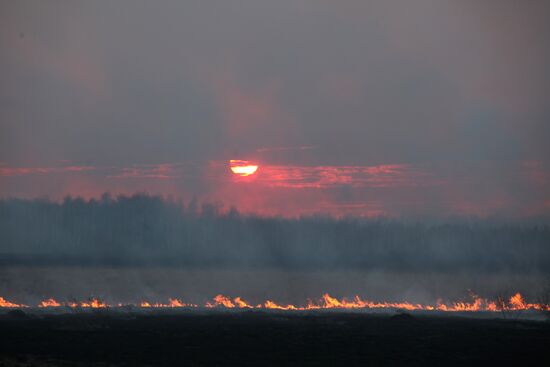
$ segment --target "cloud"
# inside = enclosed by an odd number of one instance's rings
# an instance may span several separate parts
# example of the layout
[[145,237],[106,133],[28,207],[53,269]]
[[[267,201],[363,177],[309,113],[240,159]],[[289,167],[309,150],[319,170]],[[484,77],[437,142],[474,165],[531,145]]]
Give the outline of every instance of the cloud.
[[267,166],[261,168],[258,181],[263,184],[274,187],[301,188],[328,188],[342,186],[347,186],[355,188],[366,187],[395,187],[418,186],[431,186],[443,183],[429,172],[403,164],[386,164],[388,165],[368,166]]
[[0,168],[0,176],[5,177],[9,177],[29,175],[42,175],[55,174],[72,173],[76,173],[94,171],[98,168],[90,166],[76,166],[54,167],[13,167],[5,166]]
[[155,165],[137,165],[131,168],[127,167],[119,169],[117,173],[108,177],[120,179],[161,179],[163,180],[168,179],[172,179],[180,177],[179,165],[167,163]]

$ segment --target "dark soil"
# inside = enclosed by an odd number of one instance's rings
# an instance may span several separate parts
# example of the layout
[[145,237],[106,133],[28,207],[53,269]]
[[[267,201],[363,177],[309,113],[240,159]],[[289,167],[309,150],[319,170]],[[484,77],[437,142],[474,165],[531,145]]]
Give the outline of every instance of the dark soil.
[[386,315],[331,313],[308,314],[277,312],[215,312],[191,312],[143,314],[106,312],[53,315],[36,315],[6,314],[0,315],[0,365],[9,366],[103,365],[148,366],[156,365],[173,366],[289,366],[346,365],[353,366],[404,365],[478,365],[507,366],[517,359],[523,366],[534,365],[541,366],[550,365],[550,323],[544,322],[417,315]]

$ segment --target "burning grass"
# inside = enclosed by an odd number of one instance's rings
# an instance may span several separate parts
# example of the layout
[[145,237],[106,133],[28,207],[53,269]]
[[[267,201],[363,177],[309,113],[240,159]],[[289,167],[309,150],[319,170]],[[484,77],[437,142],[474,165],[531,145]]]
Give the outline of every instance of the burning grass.
[[357,295],[351,298],[336,298],[326,293],[317,300],[308,300],[302,304],[283,304],[270,300],[255,304],[247,301],[240,297],[233,298],[219,294],[209,301],[202,305],[185,302],[176,298],[171,298],[165,303],[142,301],[134,303],[108,303],[95,297],[84,301],[59,301],[53,298],[49,298],[32,305],[13,302],[0,297],[0,308],[27,308],[31,307],[55,309],[60,308],[69,308],[73,309],[84,308],[98,309],[103,308],[134,307],[146,309],[154,308],[199,308],[212,309],[216,308],[235,309],[258,309],[296,311],[337,309],[338,310],[362,310],[397,309],[411,311],[475,312],[483,311],[488,312],[519,311],[525,310],[550,311],[550,305],[542,303],[528,303],[520,293],[515,293],[508,299],[489,300],[472,294],[470,301],[447,302],[439,300],[434,304],[411,303],[406,301],[398,302],[381,302],[364,299]]

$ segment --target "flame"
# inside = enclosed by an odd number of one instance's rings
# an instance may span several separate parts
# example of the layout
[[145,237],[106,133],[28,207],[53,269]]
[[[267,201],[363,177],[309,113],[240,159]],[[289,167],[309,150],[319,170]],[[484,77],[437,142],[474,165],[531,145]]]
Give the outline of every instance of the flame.
[[302,308],[297,308],[297,307],[293,305],[289,305],[283,306],[276,303],[270,300],[268,300],[264,303],[264,307],[267,309],[289,310],[293,310],[304,309]]
[[522,297],[520,293],[517,293],[511,297],[509,301],[509,303],[518,309],[522,309],[526,307],[526,304]]
[[249,176],[253,174],[257,171],[259,166],[257,165],[251,164],[250,162],[241,160],[230,160],[230,168],[233,173],[240,176],[244,177]]
[[28,306],[21,304],[12,303],[12,302],[6,300],[2,297],[0,297],[0,308],[17,308],[28,307]]
[[168,308],[189,307],[197,307],[197,305],[193,304],[187,304],[178,299],[174,298],[169,298],[168,303],[150,303],[146,301],[143,301],[139,303],[139,307],[146,308]]
[[169,298],[168,308],[169,307],[185,307],[190,306],[192,305],[188,305],[177,299],[175,299]]
[[42,308],[53,307],[58,307],[62,306],[61,303],[57,302],[55,299],[51,298],[41,301],[38,307]]
[[109,306],[104,302],[98,299],[92,299],[87,302],[81,302],[79,305],[80,307],[85,308],[105,308]]
[[237,307],[242,308],[254,308],[254,306],[250,305],[250,304],[243,300],[239,297],[236,297],[234,300]]
[[214,303],[208,303],[207,302],[206,307],[212,308],[215,307],[222,306],[226,308],[236,308],[235,303],[233,303],[229,297],[224,296],[220,294],[214,297]]
[[[261,309],[294,311],[332,309],[400,309],[410,311],[415,311],[419,310],[428,311],[459,312],[476,312],[481,311],[490,312],[527,310],[550,311],[550,305],[538,303],[528,303],[520,293],[516,293],[507,300],[500,298],[496,301],[492,301],[473,294],[471,302],[450,302],[446,303],[438,299],[435,304],[425,304],[406,302],[376,302],[361,298],[357,295],[350,299],[344,298],[339,299],[326,293],[316,302],[310,300],[304,305],[280,304],[272,300],[267,300],[261,304],[254,305],[240,297],[231,298],[221,294],[216,295],[213,300],[205,303],[205,308],[250,309]],[[74,308],[99,308],[133,306],[144,308],[171,308],[200,307],[196,304],[186,303],[176,298],[169,298],[167,303],[153,303],[146,301],[142,301],[135,304],[129,304],[119,303],[111,305],[101,300],[94,298],[84,301],[77,301],[59,302],[52,297],[39,302],[35,307],[44,308],[69,307]],[[29,306],[8,301],[0,296],[0,308],[20,308]]]

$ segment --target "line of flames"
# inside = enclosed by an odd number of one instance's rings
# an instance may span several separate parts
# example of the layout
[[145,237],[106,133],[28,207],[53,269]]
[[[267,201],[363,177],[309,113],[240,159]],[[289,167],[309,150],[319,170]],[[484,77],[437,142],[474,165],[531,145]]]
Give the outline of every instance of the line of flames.
[[[290,304],[280,304],[270,300],[255,305],[248,302],[239,297],[232,298],[219,294],[203,306],[207,308],[252,309],[265,309],[298,311],[303,310],[336,309],[401,309],[411,311],[421,310],[426,311],[444,311],[448,312],[469,311],[488,311],[493,312],[502,311],[529,310],[550,311],[550,305],[537,303],[527,303],[520,293],[516,293],[507,300],[500,299],[496,301],[492,301],[473,295],[471,302],[459,302],[445,303],[439,300],[434,305],[405,302],[375,302],[362,299],[358,296],[348,299],[344,298],[340,299],[324,294],[320,300],[316,302],[309,300],[305,306],[298,306]],[[144,308],[196,308],[200,305],[190,303],[186,303],[178,299],[170,298],[168,303],[152,303],[144,301],[136,304],[129,303],[110,304],[95,298],[85,301],[79,301],[59,302],[53,298],[49,298],[42,301],[34,307],[41,308],[57,308],[61,307],[78,308],[97,308],[124,307],[128,306]],[[0,308],[27,308],[33,306],[11,302],[0,296]]]

